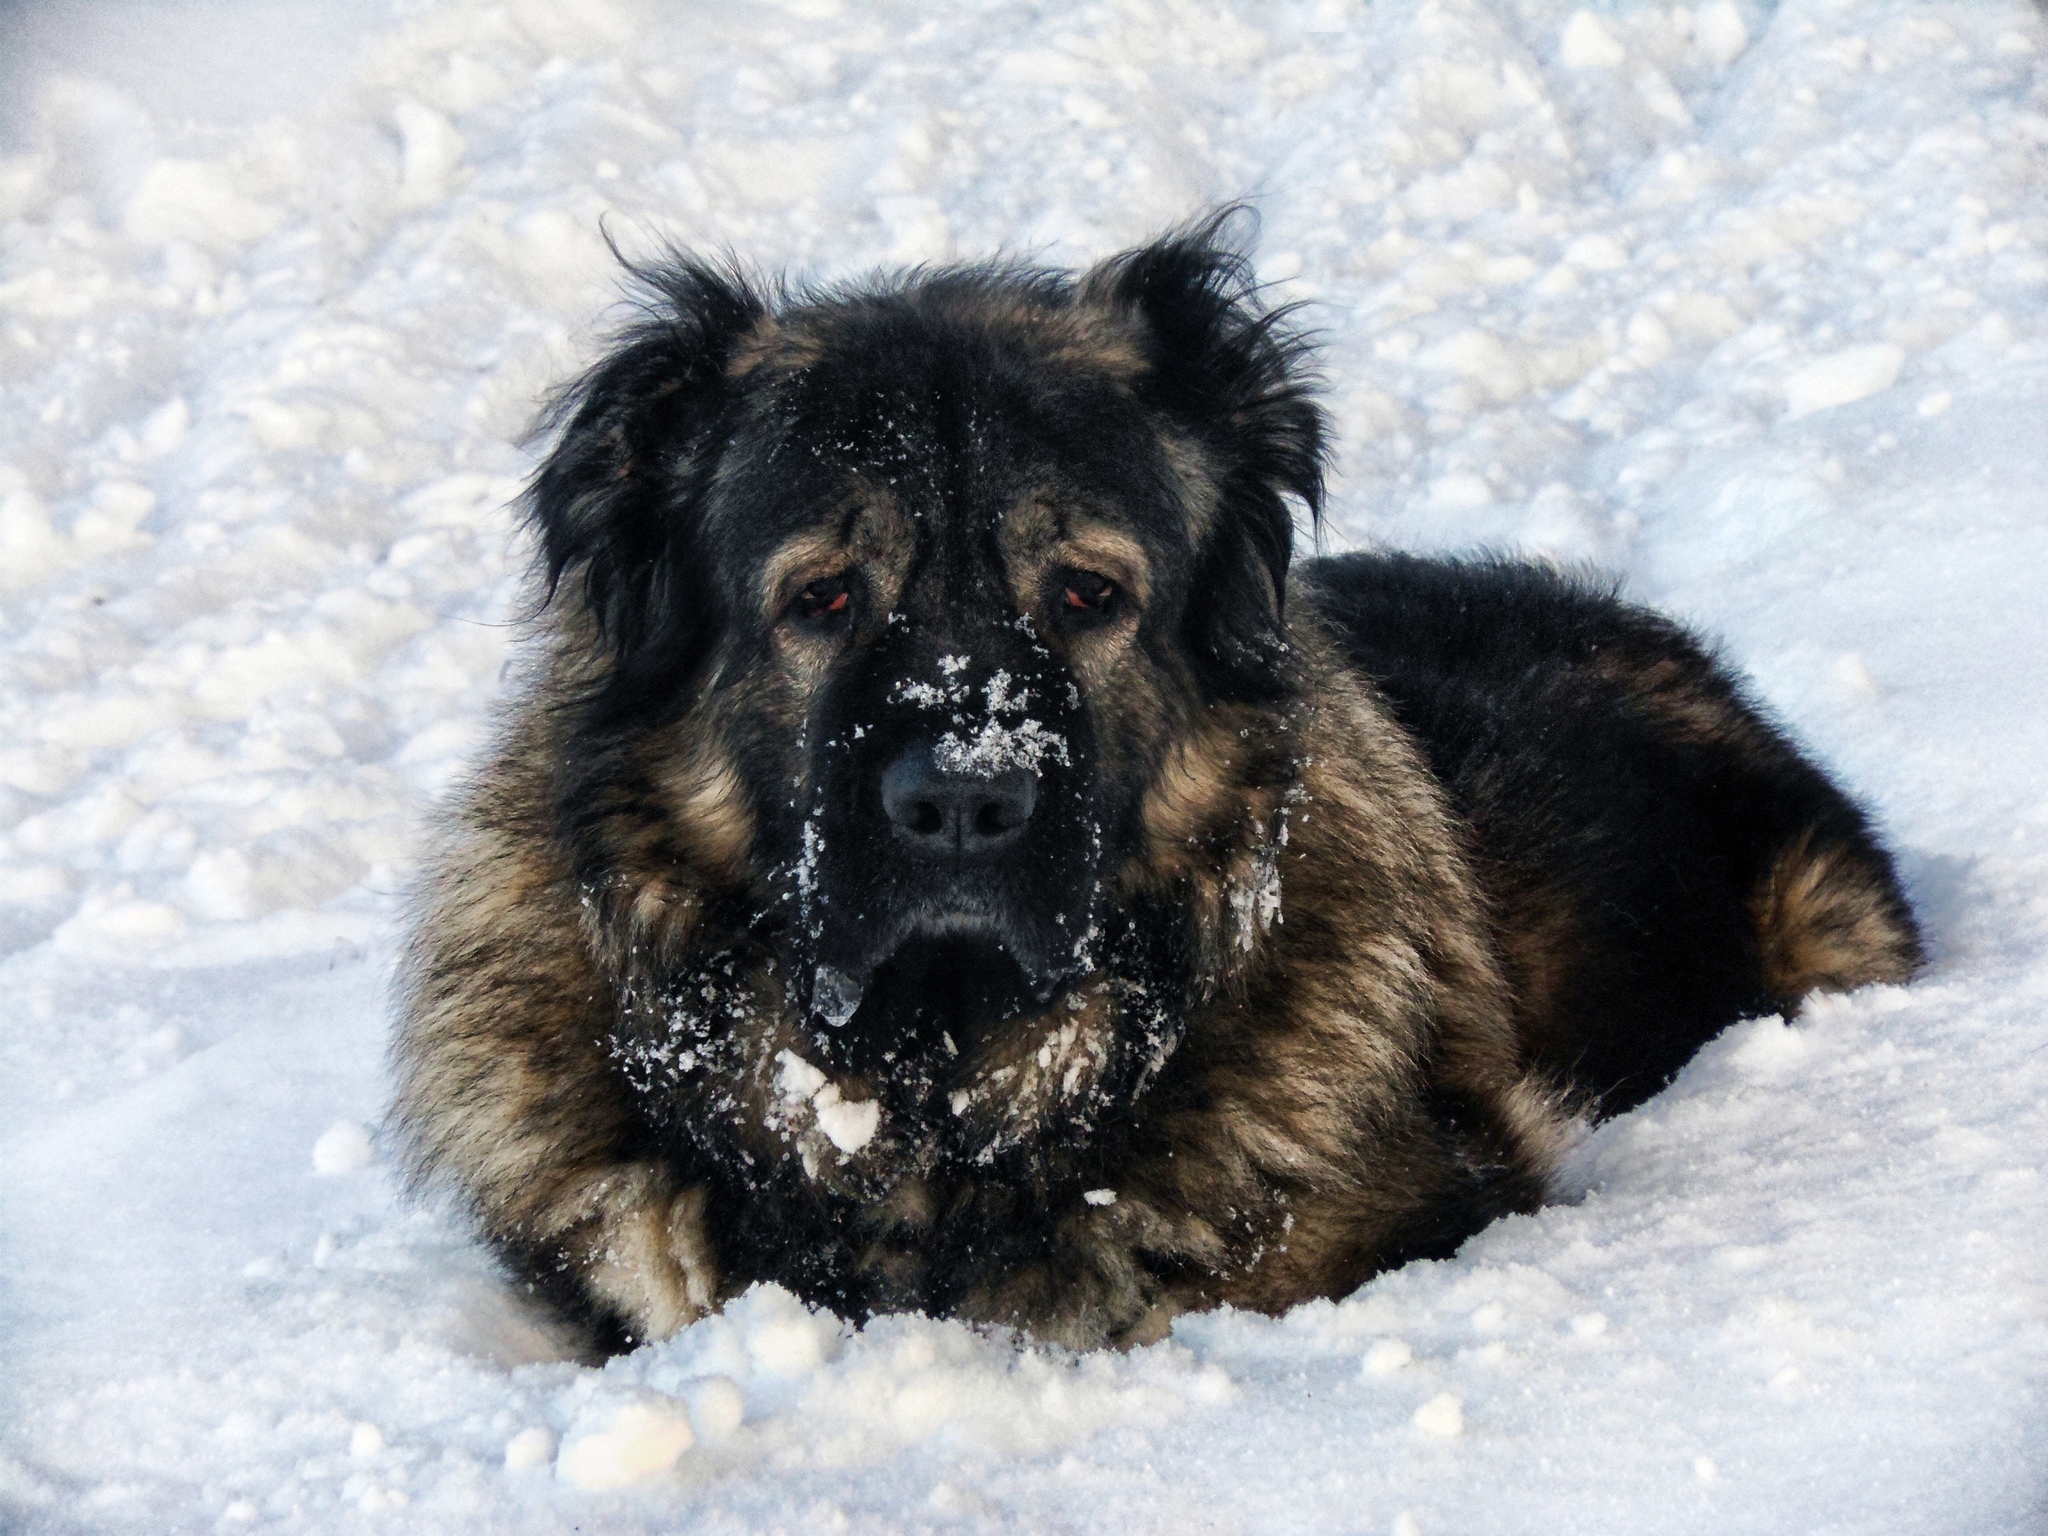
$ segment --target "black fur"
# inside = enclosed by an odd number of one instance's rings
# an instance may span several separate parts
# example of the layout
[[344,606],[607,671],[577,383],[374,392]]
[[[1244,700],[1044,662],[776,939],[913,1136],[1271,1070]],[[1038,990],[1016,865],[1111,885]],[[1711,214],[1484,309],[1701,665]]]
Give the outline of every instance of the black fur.
[[602,707],[609,718],[645,711],[648,690],[687,682],[725,620],[721,593],[697,559],[702,504],[717,471],[731,391],[726,371],[737,343],[768,313],[768,303],[742,273],[676,253],[660,265],[631,269],[643,318],[616,335],[606,358],[554,398],[542,420],[556,444],[534,478],[526,504],[541,556],[547,601],[553,602],[565,580],[578,582],[580,607],[591,615],[615,662]]
[[[1729,1021],[1797,1003],[1773,992],[1764,975],[1757,928],[1746,903],[1783,849],[1810,829],[1817,843],[1847,845],[1890,885],[1892,864],[1861,811],[1793,747],[1701,642],[1665,617],[1618,600],[1611,585],[1508,559],[1433,560],[1395,553],[1359,553],[1316,561],[1305,575],[1312,602],[1416,738],[1471,829],[1483,879],[1509,908],[1534,884],[1555,891],[1570,910],[1577,938],[1547,1021],[1530,1021],[1532,1059],[1616,1113],[1648,1098]],[[1724,730],[1681,733],[1630,684],[1653,673],[1682,685],[1689,700],[1725,716]]]

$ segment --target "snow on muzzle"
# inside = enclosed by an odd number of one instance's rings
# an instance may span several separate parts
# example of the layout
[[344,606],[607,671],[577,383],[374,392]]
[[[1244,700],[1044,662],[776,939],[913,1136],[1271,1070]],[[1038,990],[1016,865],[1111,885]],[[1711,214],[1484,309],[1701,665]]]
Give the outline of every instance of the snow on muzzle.
[[1000,950],[1035,996],[1082,967],[1079,936],[1088,932],[1100,839],[1092,811],[1091,754],[1077,697],[1052,678],[1024,680],[1002,667],[975,678],[968,657],[939,656],[935,677],[891,677],[880,700],[830,735],[815,814],[806,829],[805,932],[812,948],[812,1009],[827,1025],[844,1026],[860,1008],[877,971],[911,941],[959,940]]

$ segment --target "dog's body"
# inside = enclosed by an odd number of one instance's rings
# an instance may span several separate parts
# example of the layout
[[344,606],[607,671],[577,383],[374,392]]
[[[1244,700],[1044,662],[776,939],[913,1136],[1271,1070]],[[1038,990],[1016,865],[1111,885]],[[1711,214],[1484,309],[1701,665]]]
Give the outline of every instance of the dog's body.
[[1579,1114],[1639,1102],[1726,1022],[1828,988],[1907,977],[1920,954],[1910,913],[1861,814],[1762,719],[1699,646],[1665,621],[1541,569],[1360,555],[1315,562],[1289,579],[1290,497],[1316,507],[1323,441],[1298,342],[1209,227],[1123,256],[1082,277],[987,267],[769,305],[735,277],[683,262],[657,273],[648,317],[571,395],[532,501],[549,573],[549,643],[426,882],[404,989],[398,1113],[422,1176],[451,1179],[519,1271],[616,1343],[661,1336],[752,1282],[771,1279],[851,1316],[901,1308],[1003,1323],[1076,1346],[1153,1337],[1178,1310],[1226,1303],[1272,1311],[1456,1244],[1498,1213],[1534,1207]]

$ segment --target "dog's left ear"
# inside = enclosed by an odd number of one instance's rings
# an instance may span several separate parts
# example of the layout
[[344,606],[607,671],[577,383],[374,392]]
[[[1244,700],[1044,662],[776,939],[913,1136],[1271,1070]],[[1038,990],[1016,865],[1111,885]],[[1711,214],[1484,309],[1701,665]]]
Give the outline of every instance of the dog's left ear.
[[1310,341],[1291,323],[1292,309],[1263,303],[1250,259],[1230,236],[1246,211],[1233,206],[1151,244],[1109,259],[1086,275],[1079,291],[1083,305],[1108,307],[1135,325],[1149,365],[1139,387],[1202,447],[1218,485],[1219,504],[1206,542],[1199,554],[1188,638],[1218,699],[1270,701],[1287,688],[1284,597],[1293,539],[1293,500],[1317,526],[1322,506],[1328,431],[1318,404]]

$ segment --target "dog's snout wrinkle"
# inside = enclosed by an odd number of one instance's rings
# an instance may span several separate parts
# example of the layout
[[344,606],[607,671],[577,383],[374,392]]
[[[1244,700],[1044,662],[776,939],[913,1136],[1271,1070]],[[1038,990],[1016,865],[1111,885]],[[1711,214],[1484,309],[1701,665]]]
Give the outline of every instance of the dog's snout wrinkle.
[[920,854],[942,857],[971,857],[996,852],[1017,840],[1037,805],[1038,778],[1031,770],[1017,766],[991,775],[953,773],[941,770],[929,745],[917,745],[900,754],[881,777],[881,796],[884,810],[897,837]]

